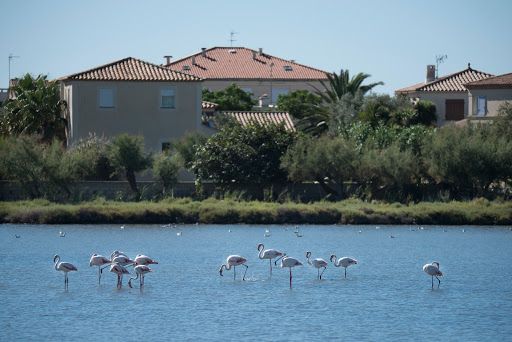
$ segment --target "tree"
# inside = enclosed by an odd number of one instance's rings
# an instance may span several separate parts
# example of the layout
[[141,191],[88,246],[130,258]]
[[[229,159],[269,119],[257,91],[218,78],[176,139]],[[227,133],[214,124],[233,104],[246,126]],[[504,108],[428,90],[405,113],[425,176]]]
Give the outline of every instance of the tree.
[[144,147],[143,138],[140,136],[130,136],[127,134],[123,134],[111,140],[107,147],[107,153],[110,163],[119,171],[124,171],[127,179],[133,192],[134,192],[136,201],[140,201],[140,192],[137,186],[136,181],[135,172],[141,172],[152,166],[152,155],[144,153]]
[[185,135],[185,137],[179,140],[172,143],[170,148],[176,149],[183,163],[185,168],[190,169],[197,158],[196,153],[199,147],[207,141],[207,137],[203,133],[199,132],[191,133]]
[[276,105],[280,110],[288,111],[293,118],[297,119],[301,119],[305,117],[310,115],[315,114],[323,110],[318,107],[324,107],[322,104],[323,101],[321,97],[313,94],[306,90],[295,90],[286,95],[284,94],[279,94]]
[[0,119],[0,131],[3,136],[26,134],[39,134],[44,142],[51,142],[55,136],[62,142],[66,142],[66,137],[65,132],[67,123],[66,119],[62,116],[63,109],[67,106],[66,102],[60,99],[59,85],[52,81],[47,81],[47,76],[41,74],[34,79],[30,74],[26,74],[23,78],[16,78],[14,84],[10,89],[14,97],[4,101],[3,105],[4,109],[4,114]]
[[166,193],[173,190],[178,182],[178,176],[180,168],[180,162],[178,157],[176,154],[168,155],[167,153],[163,153],[155,156],[153,168],[153,176],[159,180],[159,182],[163,184],[163,192]]
[[255,103],[255,102],[251,97],[252,94],[245,91],[240,88],[234,83],[222,90],[212,91],[206,88],[202,90],[202,100],[212,102],[217,104],[220,106],[216,109],[219,111],[246,111],[251,110]]
[[284,124],[278,125],[271,123],[261,124],[253,121],[245,127],[235,120],[231,120],[223,130],[215,135],[198,149],[197,158],[192,167],[198,179],[210,179],[217,183],[225,186],[234,183],[256,183],[260,184],[282,182],[286,181],[286,172],[280,168],[280,159],[288,147],[295,139],[297,133],[288,131],[284,128]]
[[316,94],[320,96],[325,102],[332,103],[341,98],[345,94],[350,93],[354,95],[357,91],[361,91],[363,95],[378,85],[384,85],[384,82],[378,82],[367,85],[361,85],[365,80],[371,76],[370,74],[360,73],[350,78],[349,74],[349,70],[345,70],[341,69],[340,75],[334,74],[326,74],[329,84],[329,89],[324,82],[320,80],[320,82],[325,89],[323,91],[313,86],[316,91]]

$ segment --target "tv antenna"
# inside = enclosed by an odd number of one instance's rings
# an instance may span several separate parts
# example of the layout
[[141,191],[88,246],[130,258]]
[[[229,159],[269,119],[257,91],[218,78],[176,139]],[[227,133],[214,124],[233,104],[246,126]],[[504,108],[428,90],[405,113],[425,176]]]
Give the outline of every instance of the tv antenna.
[[443,63],[446,58],[447,60],[447,55],[437,55],[436,58],[436,80],[438,77],[438,73],[439,67],[438,67],[440,63]]
[[237,40],[234,39],[234,35],[237,34],[238,34],[238,32],[232,31],[230,33],[230,44],[232,48],[233,46],[233,42]]
[[10,88],[11,72],[11,60],[14,58],[20,58],[20,56],[16,56],[11,53],[10,53],[8,57],[9,63],[9,76],[8,83],[9,81],[9,86]]

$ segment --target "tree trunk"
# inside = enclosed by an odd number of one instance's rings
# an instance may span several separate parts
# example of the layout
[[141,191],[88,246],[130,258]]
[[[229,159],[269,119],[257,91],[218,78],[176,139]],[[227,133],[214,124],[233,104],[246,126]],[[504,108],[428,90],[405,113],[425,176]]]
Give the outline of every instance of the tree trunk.
[[141,197],[139,189],[137,188],[135,175],[134,171],[130,170],[126,170],[126,177],[133,192],[134,192],[136,201],[140,201],[140,197]]

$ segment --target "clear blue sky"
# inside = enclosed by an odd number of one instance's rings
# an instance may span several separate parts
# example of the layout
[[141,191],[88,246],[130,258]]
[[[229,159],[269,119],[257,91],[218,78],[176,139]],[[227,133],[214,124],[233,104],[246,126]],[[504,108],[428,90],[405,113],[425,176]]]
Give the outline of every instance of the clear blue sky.
[[365,72],[372,75],[368,82],[384,81],[386,85],[375,88],[378,93],[391,93],[396,89],[424,81],[427,64],[435,64],[436,55],[448,55],[447,61],[440,65],[439,76],[465,69],[469,61],[472,68],[497,75],[512,72],[512,0],[469,1],[386,1],[378,0],[356,1],[335,0],[331,1],[274,0],[246,1],[166,1],[98,0],[32,1],[2,1],[0,15],[1,42],[0,47],[0,87],[8,87],[8,57],[11,53],[17,56],[11,63],[11,77],[18,77],[28,72],[34,74],[48,74],[50,78],[56,78],[131,56],[157,64],[164,63],[163,55],[172,55],[176,59],[198,52],[203,47],[230,46],[230,31],[236,31],[234,46],[241,46],[253,49],[263,48],[266,53],[331,72],[349,68],[351,74]]

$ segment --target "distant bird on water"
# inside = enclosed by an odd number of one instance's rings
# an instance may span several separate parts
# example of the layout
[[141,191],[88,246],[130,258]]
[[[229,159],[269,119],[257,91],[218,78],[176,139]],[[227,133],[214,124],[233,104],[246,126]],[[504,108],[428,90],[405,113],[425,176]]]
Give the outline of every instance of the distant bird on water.
[[423,269],[426,273],[432,277],[432,290],[433,288],[433,279],[435,276],[439,283],[438,284],[438,289],[440,285],[440,281],[438,277],[438,276],[442,277],[444,275],[443,274],[439,269],[439,263],[437,262],[433,262],[430,264],[426,264],[423,268]]
[[[309,251],[307,251],[306,255],[308,264],[317,269],[317,279],[321,279],[321,277],[325,271],[328,264],[326,261],[320,258],[316,258],[311,261],[309,259],[311,252]],[[322,267],[323,269],[323,270],[321,274],[319,272]]]
[[66,235],[66,233],[61,231],[59,233],[59,237],[65,237]]
[[237,266],[241,265],[246,267],[246,269],[242,280],[244,281],[245,279],[245,275],[247,271],[248,267],[245,263],[246,261],[247,263],[247,259],[242,257],[238,255],[232,255],[227,258],[226,263],[226,264],[221,265],[220,269],[219,270],[220,276],[223,276],[222,271],[223,267],[227,270],[230,270],[232,266],[233,267],[234,273],[234,281],[236,278],[236,266]]
[[93,254],[90,260],[90,267],[93,266],[98,266],[99,274],[99,283],[100,285],[102,270],[101,266],[105,265],[106,264],[110,264],[111,262],[110,260],[101,255]]
[[330,256],[330,261],[332,262],[333,257],[334,259],[334,263],[335,267],[344,267],[345,269],[345,280],[346,278],[346,273],[347,267],[353,264],[357,264],[357,260],[346,257],[343,257],[338,260],[337,259],[336,254],[335,256],[334,254]]
[[272,275],[272,259],[281,256],[285,255],[284,254],[274,249],[270,249],[264,250],[264,245],[260,243],[259,243],[257,248],[259,252],[258,257],[260,259],[269,259],[270,269],[270,278]]
[[15,238],[20,238],[22,237],[16,234],[14,234]]
[[301,262],[294,258],[285,256],[286,257],[281,258],[281,268],[288,267],[290,270],[290,279],[289,277],[290,283],[290,290],[292,287],[292,275],[291,268],[297,266],[301,266],[303,265]]
[[55,270],[59,271],[63,271],[65,276],[65,286],[66,290],[68,286],[68,272],[73,271],[77,271],[77,269],[75,266],[68,262],[59,262],[60,260],[60,256],[55,254],[54,259],[55,264],[54,266]]

